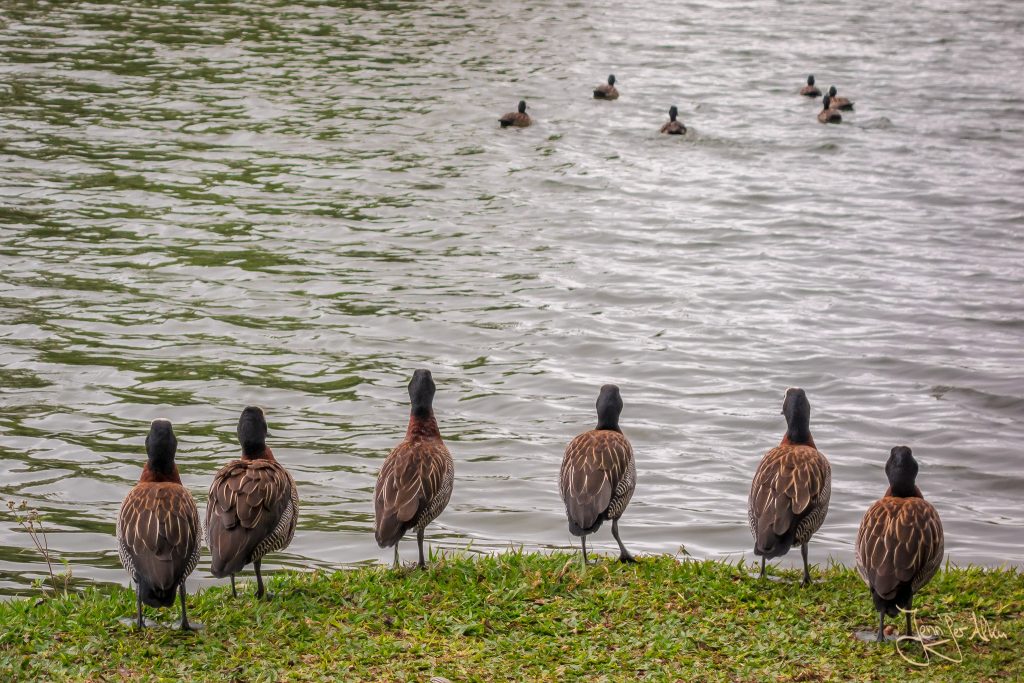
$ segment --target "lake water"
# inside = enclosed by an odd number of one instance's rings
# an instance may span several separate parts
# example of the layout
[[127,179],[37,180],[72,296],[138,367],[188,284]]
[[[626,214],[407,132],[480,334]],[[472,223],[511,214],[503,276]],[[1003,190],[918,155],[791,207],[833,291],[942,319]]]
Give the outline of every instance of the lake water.
[[[27,501],[45,516],[50,545],[82,581],[125,582],[113,532],[120,502],[140,472],[149,420],[170,417],[179,436],[178,467],[202,507],[213,472],[237,453],[234,426],[244,404],[266,408],[273,450],[297,479],[303,506],[295,542],[268,566],[340,566],[391,560],[372,540],[372,489],[382,459],[405,433],[408,378],[417,367],[431,368],[438,384],[436,412],[457,466],[452,502],[427,535],[433,548],[573,548],[555,483],[565,444],[592,424],[599,385],[619,383],[625,403],[622,424],[637,453],[639,486],[621,525],[624,542],[635,552],[752,559],[745,504],[753,469],[785,431],[780,402],[788,385],[808,390],[815,440],[832,462],[834,485],[829,517],[811,545],[811,562],[849,562],[860,515],[887,487],[882,467],[892,445],[910,444],[921,465],[919,484],[941,514],[953,563],[1024,565],[1024,240],[1024,13],[1017,2],[838,3],[688,2],[626,7],[616,3],[29,2],[0,0],[0,499]],[[45,570],[12,518],[0,520],[0,592],[22,591]],[[838,127],[817,124],[818,103],[796,95],[809,72],[857,103]],[[496,119],[523,98],[537,122],[529,129],[499,131]],[[691,132],[681,139],[657,134],[673,103]],[[619,101],[594,102],[589,93],[612,72],[618,77]],[[607,527],[593,541],[600,553],[616,552]],[[190,585],[211,583],[205,558]]]

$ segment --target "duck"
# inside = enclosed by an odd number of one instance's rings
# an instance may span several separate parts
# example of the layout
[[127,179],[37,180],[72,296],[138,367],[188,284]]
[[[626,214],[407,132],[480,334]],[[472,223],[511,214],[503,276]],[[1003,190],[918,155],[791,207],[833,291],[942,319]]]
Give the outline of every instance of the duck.
[[136,585],[137,629],[144,629],[143,604],[152,607],[170,607],[178,595],[181,606],[180,628],[184,631],[196,630],[200,625],[190,623],[187,616],[185,582],[197,565],[201,549],[201,530],[198,509],[192,496],[182,484],[175,462],[177,440],[170,420],[158,419],[152,422],[145,442],[147,461],[137,482],[124,499],[117,518],[116,531],[120,561]]
[[618,91],[615,87],[616,79],[615,75],[609,75],[606,84],[602,84],[594,88],[593,93],[594,99],[598,99],[613,100],[618,99],[619,95]]
[[518,108],[516,112],[510,112],[503,115],[498,121],[503,129],[510,126],[519,127],[526,127],[532,124],[532,118],[526,112],[526,104],[525,100],[521,100],[518,104]]
[[447,507],[453,489],[454,479],[454,461],[442,438],[432,405],[436,389],[430,370],[417,369],[408,384],[410,403],[410,416],[405,437],[387,456],[378,475],[374,492],[375,538],[380,548],[394,547],[394,567],[399,567],[399,542],[408,530],[415,529],[419,555],[418,566],[421,570],[426,568],[423,544],[425,528]]
[[663,125],[660,130],[661,133],[666,134],[682,135],[686,133],[687,127],[677,120],[678,112],[678,108],[674,105],[669,108],[669,114],[670,120]]
[[800,95],[810,97],[818,97],[822,94],[819,88],[815,87],[815,79],[814,75],[809,75],[807,78],[806,84],[800,91]]
[[238,597],[234,578],[248,563],[253,565],[257,581],[256,598],[272,597],[266,593],[261,571],[261,561],[267,554],[286,548],[293,540],[298,518],[299,498],[297,488],[291,475],[276,459],[266,442],[268,428],[264,410],[257,406],[246,406],[240,416],[236,431],[242,450],[241,457],[226,464],[217,472],[210,486],[206,516],[207,540],[211,555],[211,573],[218,578],[230,577],[233,597]]
[[874,606],[879,615],[877,642],[884,642],[885,615],[897,616],[902,609],[906,615],[906,636],[911,636],[911,608],[914,595],[934,577],[942,561],[944,549],[943,527],[937,511],[925,498],[915,483],[919,468],[909,446],[898,446],[891,449],[885,470],[889,485],[883,497],[869,507],[860,524],[855,549],[855,561],[859,575],[870,589]]
[[810,431],[810,403],[803,388],[790,388],[786,391],[782,410],[787,422],[787,430],[778,447],[772,449],[764,455],[754,475],[748,500],[748,520],[755,543],[754,554],[761,557],[761,579],[765,577],[765,561],[786,555],[794,544],[800,545],[803,562],[803,586],[811,581],[808,565],[808,543],[825,519],[828,509],[831,490],[831,470],[829,461],[817,448]]
[[619,420],[623,405],[619,387],[610,383],[601,387],[596,404],[597,424],[594,429],[579,434],[567,445],[559,474],[560,495],[565,505],[569,531],[573,535],[581,538],[583,568],[587,566],[586,536],[598,531],[605,520],[612,520],[612,534],[619,547],[621,562],[632,563],[637,561],[623,544],[619,534],[618,523],[634,492],[636,481],[635,459],[630,442],[620,429]]
[[828,94],[830,101],[830,106],[832,109],[845,110],[853,110],[853,102],[847,98],[843,97],[837,97],[837,88],[834,86],[830,86]]
[[821,123],[832,123],[839,124],[842,120],[842,116],[837,110],[831,107],[831,99],[829,95],[825,95],[823,98],[823,108],[818,115],[818,121]]

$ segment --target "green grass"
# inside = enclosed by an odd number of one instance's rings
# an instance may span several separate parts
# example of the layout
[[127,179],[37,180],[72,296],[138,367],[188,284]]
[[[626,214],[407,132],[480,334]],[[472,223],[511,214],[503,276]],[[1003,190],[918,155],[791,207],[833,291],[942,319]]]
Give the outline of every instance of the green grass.
[[[958,636],[962,662],[933,661],[929,667],[914,667],[899,656],[896,643],[863,643],[852,632],[873,627],[875,620],[868,591],[852,570],[841,567],[818,568],[812,587],[750,578],[751,567],[710,561],[682,561],[669,557],[643,558],[638,565],[622,565],[608,558],[582,572],[577,555],[509,552],[495,557],[438,557],[427,572],[373,567],[330,573],[282,573],[271,578],[272,601],[255,601],[250,583],[237,600],[220,587],[189,596],[190,617],[207,627],[197,634],[152,627],[140,633],[117,620],[134,614],[134,593],[119,587],[93,588],[66,598],[15,600],[0,605],[0,680],[213,680],[236,681],[401,680],[424,681],[439,675],[454,681],[533,680],[656,680],[715,681],[938,680],[961,681],[1018,680],[1023,677],[1024,574],[1017,571],[953,567],[939,573],[917,598],[920,623],[938,627],[947,616],[966,630]],[[974,614],[1002,633],[986,642],[972,634]],[[176,608],[146,613],[167,622],[179,614]],[[920,643],[902,644],[910,658],[921,659]],[[952,642],[938,648],[946,656],[957,656]],[[781,572],[782,576],[795,582],[796,572]]]

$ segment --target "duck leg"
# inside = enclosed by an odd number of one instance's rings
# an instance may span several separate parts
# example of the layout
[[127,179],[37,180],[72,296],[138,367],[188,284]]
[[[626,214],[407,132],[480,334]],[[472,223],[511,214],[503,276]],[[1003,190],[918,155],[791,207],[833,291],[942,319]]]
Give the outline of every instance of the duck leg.
[[759,578],[763,580],[765,578],[766,566],[766,557],[762,555],[761,565],[761,569]]
[[417,531],[417,541],[419,556],[418,567],[421,569],[426,569],[423,545],[425,528],[419,528]]
[[587,564],[586,535],[581,537],[582,549],[582,566],[584,571],[586,570]]
[[181,605],[181,621],[180,626],[182,631],[188,631],[193,630],[187,619],[186,606],[186,594],[185,583],[183,580],[179,585],[179,594]]
[[617,542],[620,549],[620,562],[629,563],[635,563],[636,559],[628,552],[620,538],[618,528],[618,519],[614,519],[612,525],[612,534]]
[[399,552],[398,547],[397,541],[394,547],[394,557],[393,568],[397,570],[400,566]]
[[801,545],[801,553],[803,561],[803,574],[802,585],[806,586],[811,583],[808,564],[808,545],[806,542]]
[[237,594],[235,582],[235,575],[231,573],[231,582],[232,594],[233,598],[237,598]]
[[137,628],[141,631],[144,627],[144,623],[142,607],[141,591],[138,583],[136,583],[137,603]]
[[876,642],[885,642],[884,627],[884,620],[885,614],[884,610],[879,610],[879,627]]
[[256,598],[260,599],[264,597],[266,593],[261,573],[261,560],[255,560],[253,564],[257,580],[257,587]]

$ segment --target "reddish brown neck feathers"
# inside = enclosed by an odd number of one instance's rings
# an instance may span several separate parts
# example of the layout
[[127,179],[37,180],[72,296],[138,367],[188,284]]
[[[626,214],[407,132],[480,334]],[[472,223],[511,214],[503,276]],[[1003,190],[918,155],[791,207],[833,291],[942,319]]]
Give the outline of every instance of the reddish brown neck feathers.
[[411,414],[406,435],[406,440],[417,438],[439,438],[441,437],[436,420],[432,412],[427,416],[422,418]]
[[168,482],[182,484],[176,465],[172,467],[172,471],[168,473],[162,473],[152,470],[147,463],[143,470],[138,483],[157,483]]
[[[917,486],[914,486],[914,490],[912,494],[903,496],[897,496],[904,498],[923,498],[923,494]],[[892,487],[890,485],[887,489],[883,497],[893,497]]]
[[816,449],[816,445],[815,444],[812,436],[808,432],[807,440],[802,442],[798,443],[791,441],[788,434],[785,435],[780,443],[780,447],[788,446],[793,445],[806,445]]
[[267,460],[273,462],[277,462],[269,446],[265,446],[263,451],[255,454],[246,454],[243,452],[241,459],[245,461],[261,460]]

